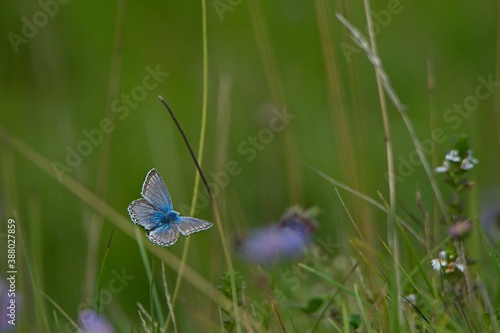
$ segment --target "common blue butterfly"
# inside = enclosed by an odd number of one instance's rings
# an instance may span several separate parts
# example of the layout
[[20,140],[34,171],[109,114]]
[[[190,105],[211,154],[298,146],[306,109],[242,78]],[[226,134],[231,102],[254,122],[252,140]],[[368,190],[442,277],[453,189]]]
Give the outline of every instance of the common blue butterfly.
[[153,242],[162,246],[171,246],[176,242],[179,236],[179,232],[185,236],[195,232],[205,230],[211,227],[212,223],[197,218],[180,216],[179,213],[173,210],[173,205],[167,188],[157,170],[153,168],[147,175],[143,185],[141,194],[143,198],[133,201],[128,208],[129,215],[134,223],[140,225],[146,229],[148,238]]

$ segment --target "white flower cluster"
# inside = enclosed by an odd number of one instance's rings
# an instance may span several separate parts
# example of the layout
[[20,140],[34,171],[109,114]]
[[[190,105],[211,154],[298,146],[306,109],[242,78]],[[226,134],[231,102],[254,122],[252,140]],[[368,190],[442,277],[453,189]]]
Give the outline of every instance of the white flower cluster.
[[473,169],[474,165],[478,164],[478,160],[472,156],[472,150],[469,149],[467,152],[467,156],[463,159],[459,156],[459,151],[453,148],[447,155],[446,153],[445,159],[442,166],[436,168],[435,171],[439,173],[447,173],[450,169],[450,162],[456,163],[460,163],[460,168],[464,170],[468,170]]
[[438,258],[434,259],[431,260],[431,264],[434,270],[446,273],[447,274],[454,272],[457,269],[462,272],[464,272],[465,268],[465,264],[461,262],[460,258],[457,257],[454,261],[448,262],[448,256],[446,252],[447,251],[441,251],[438,256]]

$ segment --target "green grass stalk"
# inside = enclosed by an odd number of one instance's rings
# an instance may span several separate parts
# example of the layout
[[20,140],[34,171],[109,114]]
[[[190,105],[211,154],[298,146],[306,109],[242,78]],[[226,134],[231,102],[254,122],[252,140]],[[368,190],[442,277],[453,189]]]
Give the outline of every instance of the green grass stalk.
[[[201,0],[202,8],[202,39],[203,47],[202,45],[203,53],[203,82],[202,105],[199,145],[198,149],[197,158],[199,164],[201,167],[203,160],[203,156],[205,140],[207,113],[208,87],[208,48],[206,9],[206,0]],[[190,245],[190,237],[187,237],[184,246],[182,254],[181,261],[173,294],[172,301],[172,307],[175,307],[182,280],[184,269],[188,254]],[[198,196],[198,190],[200,182],[200,176],[198,172],[195,172],[195,178],[190,213],[191,217],[195,211],[195,206]],[[170,312],[167,318],[166,328],[168,329],[172,314]]]
[[[196,158],[190,147],[188,142],[173,114],[161,97],[161,99],[169,110],[184,138],[199,172],[196,173],[191,208],[191,215],[193,215],[197,198],[200,177],[203,178],[203,181],[210,198],[211,203],[214,210],[214,215],[218,228],[228,269],[230,274],[231,285],[233,297],[233,304],[237,333],[241,332],[240,318],[238,312],[238,306],[236,289],[235,274],[229,249],[223,229],[215,199],[201,170],[201,165],[203,158],[203,154],[205,139],[207,113],[208,93],[208,48],[207,23],[206,0],[201,0],[202,8],[202,30],[203,52],[203,85],[202,118],[200,133],[200,137],[198,153],[198,157]],[[185,263],[187,259],[190,241],[188,236],[184,247],[180,266],[172,301],[172,306],[174,306],[178,295]],[[174,313],[170,313],[168,317],[166,326],[168,327],[170,318]]]
[[110,236],[104,255],[100,270],[99,277],[97,293],[96,308],[95,310],[99,315],[100,311],[101,295],[102,285],[105,269],[106,264],[110,249],[110,246],[114,231],[114,229],[113,229]]
[[[137,243],[139,248],[139,252],[146,272],[146,276],[151,276],[150,287],[150,301],[154,301],[154,307],[158,314],[158,318],[160,318],[160,322],[163,322],[163,312],[161,307],[160,300],[156,287],[153,283],[154,267],[150,266],[149,260],[145,249],[144,244],[141,239],[142,236],[139,230],[140,229],[136,229],[136,233]],[[153,244],[153,257],[157,256],[156,255],[156,244]],[[153,306],[150,305],[151,316],[153,316]]]
[[360,295],[358,286],[355,283],[354,288],[355,298],[357,303],[366,328],[366,332],[370,333],[373,332],[370,321],[363,304],[363,300]]
[[[38,281],[37,273],[34,265],[29,258],[30,251],[28,251],[23,238],[21,230],[19,233],[23,250],[25,260],[28,271],[32,289],[34,296],[35,300],[34,305],[36,317],[37,321],[41,320],[47,332],[50,332],[49,326],[49,322],[46,305],[41,299],[40,294],[45,295],[39,289],[37,281]],[[36,311],[37,307],[39,311]]]
[[[379,71],[377,71],[376,79],[383,123],[384,128],[387,160],[389,188],[389,200],[388,225],[388,242],[393,255],[393,262],[392,283],[390,285],[390,295],[392,299],[390,310],[390,330],[394,331],[401,326],[398,319],[402,317],[402,309],[403,307],[401,295],[401,291],[400,272],[398,268],[400,259],[399,256],[399,242],[395,216],[396,216],[396,198],[395,171],[390,124],[388,114],[387,105]],[[372,15],[369,0],[364,0],[364,4],[370,42],[371,50],[377,56],[377,49],[373,26]]]
[[[79,333],[81,329],[78,325],[71,317],[71,316],[64,311],[57,302],[56,302],[41,290],[38,290],[38,293],[48,300],[47,301],[53,305],[68,321]],[[51,332],[50,328],[49,330],[48,319],[46,324],[45,322],[45,326],[47,330],[46,332]],[[37,298],[39,298],[38,295]]]
[[[113,101],[118,97],[123,56],[123,47],[125,26],[126,22],[125,7],[125,0],[118,0],[115,18],[113,51],[111,58],[105,109],[104,118],[109,119],[113,122],[116,120],[116,113],[112,112],[111,105]],[[92,215],[90,223],[87,229],[88,234],[87,255],[85,269],[85,277],[83,287],[83,291],[84,295],[88,295],[94,292],[94,282],[95,272],[97,265],[97,251],[101,237],[103,222],[103,217],[95,212],[91,212]],[[103,140],[99,147],[99,155],[97,171],[96,189],[95,192],[98,197],[102,198],[106,198],[109,184],[108,178],[111,141],[113,132],[103,136]]]

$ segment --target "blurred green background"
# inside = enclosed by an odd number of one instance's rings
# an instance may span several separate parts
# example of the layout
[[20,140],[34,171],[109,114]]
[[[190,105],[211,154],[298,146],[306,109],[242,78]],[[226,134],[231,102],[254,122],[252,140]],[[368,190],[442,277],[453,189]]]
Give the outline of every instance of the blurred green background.
[[[105,306],[104,311],[120,330],[140,327],[136,303],[149,304],[149,282],[136,241],[63,185],[72,177],[128,220],[127,205],[139,196],[145,175],[153,166],[161,172],[176,207],[191,204],[196,170],[179,134],[157,96],[162,95],[172,107],[196,152],[199,146],[203,89],[202,2],[85,2],[73,0],[63,4],[51,1],[44,21],[42,1],[4,2],[0,22],[4,38],[0,52],[2,77],[0,124],[2,128],[0,198],[2,254],[7,218],[14,218],[18,226],[18,291],[25,298],[18,328],[30,331],[41,321],[28,319],[38,311],[30,299],[35,293],[29,271],[35,275],[36,285],[75,320],[80,304],[95,295],[100,267],[109,238],[114,229],[103,282],[105,286],[113,276],[111,272],[124,270],[135,278]],[[378,200],[378,191],[388,200],[387,165],[383,127],[374,70],[364,54],[351,43],[347,32],[334,15],[339,11],[365,34],[366,19],[362,1],[233,1],[207,2],[208,88],[208,108],[203,167],[207,174],[223,169],[229,160],[236,160],[242,169],[216,197],[229,239],[241,231],[276,221],[286,208],[295,204],[320,207],[319,233],[339,243],[338,255],[350,255],[349,239],[354,230],[332,186],[304,165],[312,165],[334,178]],[[421,140],[431,138],[432,129],[440,128],[447,137],[427,156],[434,166],[440,165],[455,133],[468,133],[479,164],[476,173],[472,216],[480,209],[483,191],[494,191],[500,182],[500,140],[499,93],[496,86],[463,117],[446,111],[474,96],[481,78],[498,80],[498,4],[494,1],[473,2],[411,1],[372,1],[373,19],[379,28],[376,38],[379,53],[394,88],[408,112]],[[176,316],[182,331],[197,331],[205,327],[218,331],[218,305],[187,281],[182,284]],[[192,236],[187,264],[215,286],[226,268],[217,228]],[[86,137],[83,131],[97,130],[105,117],[114,129],[90,146],[88,154],[58,180],[56,174],[43,171],[33,158],[22,154],[9,143],[12,138],[28,146],[48,162],[66,164],[68,149],[76,149]],[[414,192],[422,191],[425,204],[432,212],[434,201],[424,170],[418,165],[396,185],[398,200],[410,213],[418,215]],[[248,162],[240,147],[268,126],[274,110],[285,109],[296,117]],[[414,150],[405,125],[392,104],[388,103],[396,166],[401,169]],[[361,226],[370,225],[385,237],[386,215],[342,191],[350,212]],[[113,101],[123,107],[122,94],[147,92],[128,113],[110,111]],[[149,67],[169,74],[153,89],[142,89]],[[251,294],[253,268],[236,260],[236,269],[246,274]],[[185,237],[181,237],[176,245],[162,250],[181,257]],[[197,217],[213,220],[212,211],[208,205],[197,212]],[[312,277],[300,291],[305,295],[316,293]],[[174,286],[177,272],[167,265],[169,288]],[[266,299],[264,291],[256,291],[248,297]],[[30,30],[26,22],[33,22],[34,14],[40,26]],[[145,243],[144,229],[135,226]],[[347,57],[344,50],[352,48],[355,52]],[[53,305],[47,305],[52,320]],[[289,300],[304,301],[296,295]]]

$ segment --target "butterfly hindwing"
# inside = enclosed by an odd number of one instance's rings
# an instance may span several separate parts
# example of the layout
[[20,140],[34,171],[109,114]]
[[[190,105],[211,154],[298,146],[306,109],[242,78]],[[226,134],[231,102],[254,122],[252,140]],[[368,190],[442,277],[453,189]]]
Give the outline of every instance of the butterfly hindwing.
[[141,194],[147,201],[157,208],[167,212],[173,209],[172,201],[168,191],[160,175],[157,170],[153,168],[147,175],[143,185]]
[[178,217],[175,222],[181,234],[185,235],[186,236],[192,233],[208,229],[212,226],[212,223],[211,223],[207,221],[191,217],[185,217],[181,216],[183,217]]
[[161,246],[170,246],[174,244],[177,240],[179,236],[179,231],[176,225],[172,223],[173,224],[163,225],[152,230],[147,233],[148,238],[155,243]]

